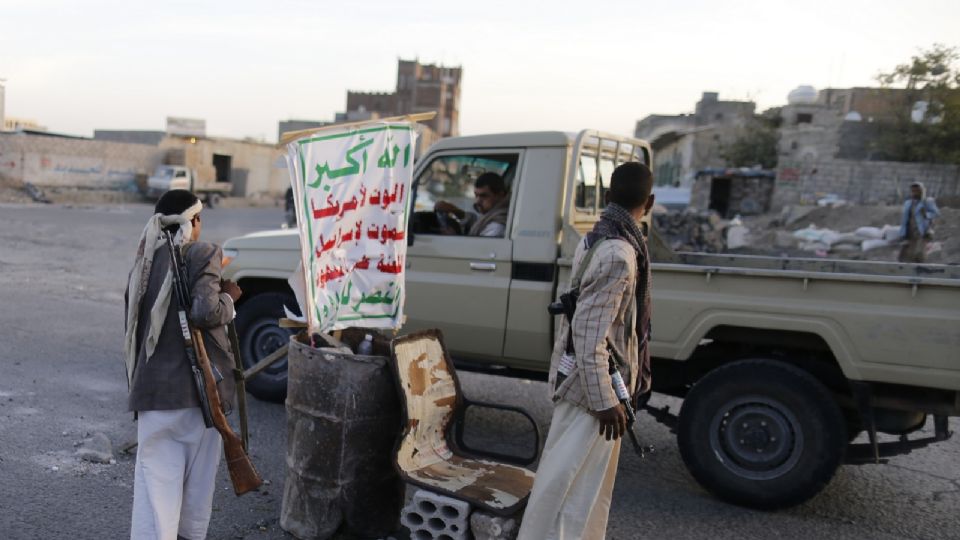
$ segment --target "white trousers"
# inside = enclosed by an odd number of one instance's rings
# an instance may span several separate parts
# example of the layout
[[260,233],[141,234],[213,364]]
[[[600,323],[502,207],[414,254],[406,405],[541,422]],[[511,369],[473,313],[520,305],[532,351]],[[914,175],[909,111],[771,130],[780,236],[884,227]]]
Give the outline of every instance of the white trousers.
[[547,440],[520,528],[518,540],[541,540],[604,539],[620,451],[620,441],[606,441],[599,433],[599,421],[585,410],[562,399],[555,406]]
[[205,539],[210,519],[215,483],[221,452],[221,437],[215,428],[205,428],[199,407],[164,411],[147,411],[138,413],[138,446],[135,470],[134,496],[131,529],[131,540],[176,540],[178,535],[191,540]]

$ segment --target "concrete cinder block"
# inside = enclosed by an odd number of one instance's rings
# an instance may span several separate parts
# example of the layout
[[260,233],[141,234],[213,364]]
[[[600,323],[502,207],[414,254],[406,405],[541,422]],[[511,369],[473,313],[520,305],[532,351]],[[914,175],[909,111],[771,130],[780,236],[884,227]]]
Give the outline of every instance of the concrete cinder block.
[[401,523],[410,530],[411,538],[419,540],[467,540],[469,536],[469,527],[470,505],[465,502],[421,489],[416,491],[411,501],[403,510],[401,514]]

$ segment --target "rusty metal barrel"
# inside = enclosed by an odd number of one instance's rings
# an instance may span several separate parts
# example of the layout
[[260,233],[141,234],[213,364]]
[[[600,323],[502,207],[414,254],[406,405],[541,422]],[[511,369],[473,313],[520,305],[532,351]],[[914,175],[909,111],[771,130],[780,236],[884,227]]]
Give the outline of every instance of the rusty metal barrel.
[[400,430],[400,404],[388,357],[388,342],[379,338],[374,341],[374,356],[355,355],[328,348],[314,348],[294,336],[290,342],[288,357],[287,435],[286,474],[280,524],[284,530],[303,540],[324,539],[342,534],[361,537],[383,537],[400,529],[399,518],[404,498],[404,486],[393,465],[393,448]]

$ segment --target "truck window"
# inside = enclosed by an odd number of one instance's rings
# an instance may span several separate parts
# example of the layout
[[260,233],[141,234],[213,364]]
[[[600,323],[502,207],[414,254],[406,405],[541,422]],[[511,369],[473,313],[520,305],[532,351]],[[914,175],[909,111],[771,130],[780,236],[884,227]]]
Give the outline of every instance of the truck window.
[[578,214],[595,215],[599,214],[605,205],[605,196],[615,165],[611,158],[603,157],[598,161],[595,155],[590,155],[585,153],[581,155],[578,169],[575,202]]
[[[431,161],[423,170],[414,183],[414,213],[412,225],[413,231],[418,234],[456,234],[469,237],[471,225],[484,215],[475,206],[475,182],[482,174],[492,172],[503,178],[508,199],[516,172],[519,154],[440,155]],[[462,218],[436,211],[436,206],[441,200],[453,205],[465,213]]]
[[179,171],[176,171],[175,177],[179,178],[181,177],[185,177],[187,176],[186,171],[181,170],[177,170]]

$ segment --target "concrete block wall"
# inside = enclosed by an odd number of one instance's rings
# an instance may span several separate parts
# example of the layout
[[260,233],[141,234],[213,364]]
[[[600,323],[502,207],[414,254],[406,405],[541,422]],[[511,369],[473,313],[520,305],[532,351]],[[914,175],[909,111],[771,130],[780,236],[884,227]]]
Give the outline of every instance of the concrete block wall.
[[138,174],[149,174],[161,161],[163,153],[156,147],[147,145],[32,135],[20,133],[0,134],[0,176],[15,183],[28,182],[45,187],[75,187],[93,189],[133,189]]
[[705,210],[709,207],[710,198],[709,200],[712,183],[712,177],[706,176],[702,176],[695,179],[691,189],[691,195],[689,207],[696,210]]
[[276,166],[278,161],[285,153],[285,149],[262,143],[224,139],[200,139],[192,143],[187,138],[167,137],[158,145],[154,145],[34,135],[19,133],[1,133],[0,138],[0,177],[15,183],[29,182],[42,187],[74,187],[92,189],[133,189],[138,175],[151,175],[156,167],[173,159],[172,164],[181,164],[197,169],[198,174],[214,177],[213,154],[231,155],[231,179],[235,187],[233,196],[268,195],[282,195],[289,185],[288,170]]
[[781,163],[778,170],[774,196],[774,209],[793,204],[810,204],[823,195],[831,193],[856,204],[866,205],[881,204],[897,204],[906,198],[911,183],[918,181],[924,183],[930,196],[960,195],[960,166],[954,165],[833,159],[804,164]]
[[[754,215],[764,213],[770,210],[774,186],[774,179],[759,177],[732,177],[728,211],[730,217],[736,214],[747,215]],[[692,188],[689,207],[694,210],[703,211],[708,209],[710,204],[710,192],[712,187],[713,177],[705,176],[696,179]]]
[[765,213],[770,209],[774,183],[773,179],[757,177],[749,178],[734,178],[731,187],[729,214],[753,215]]

